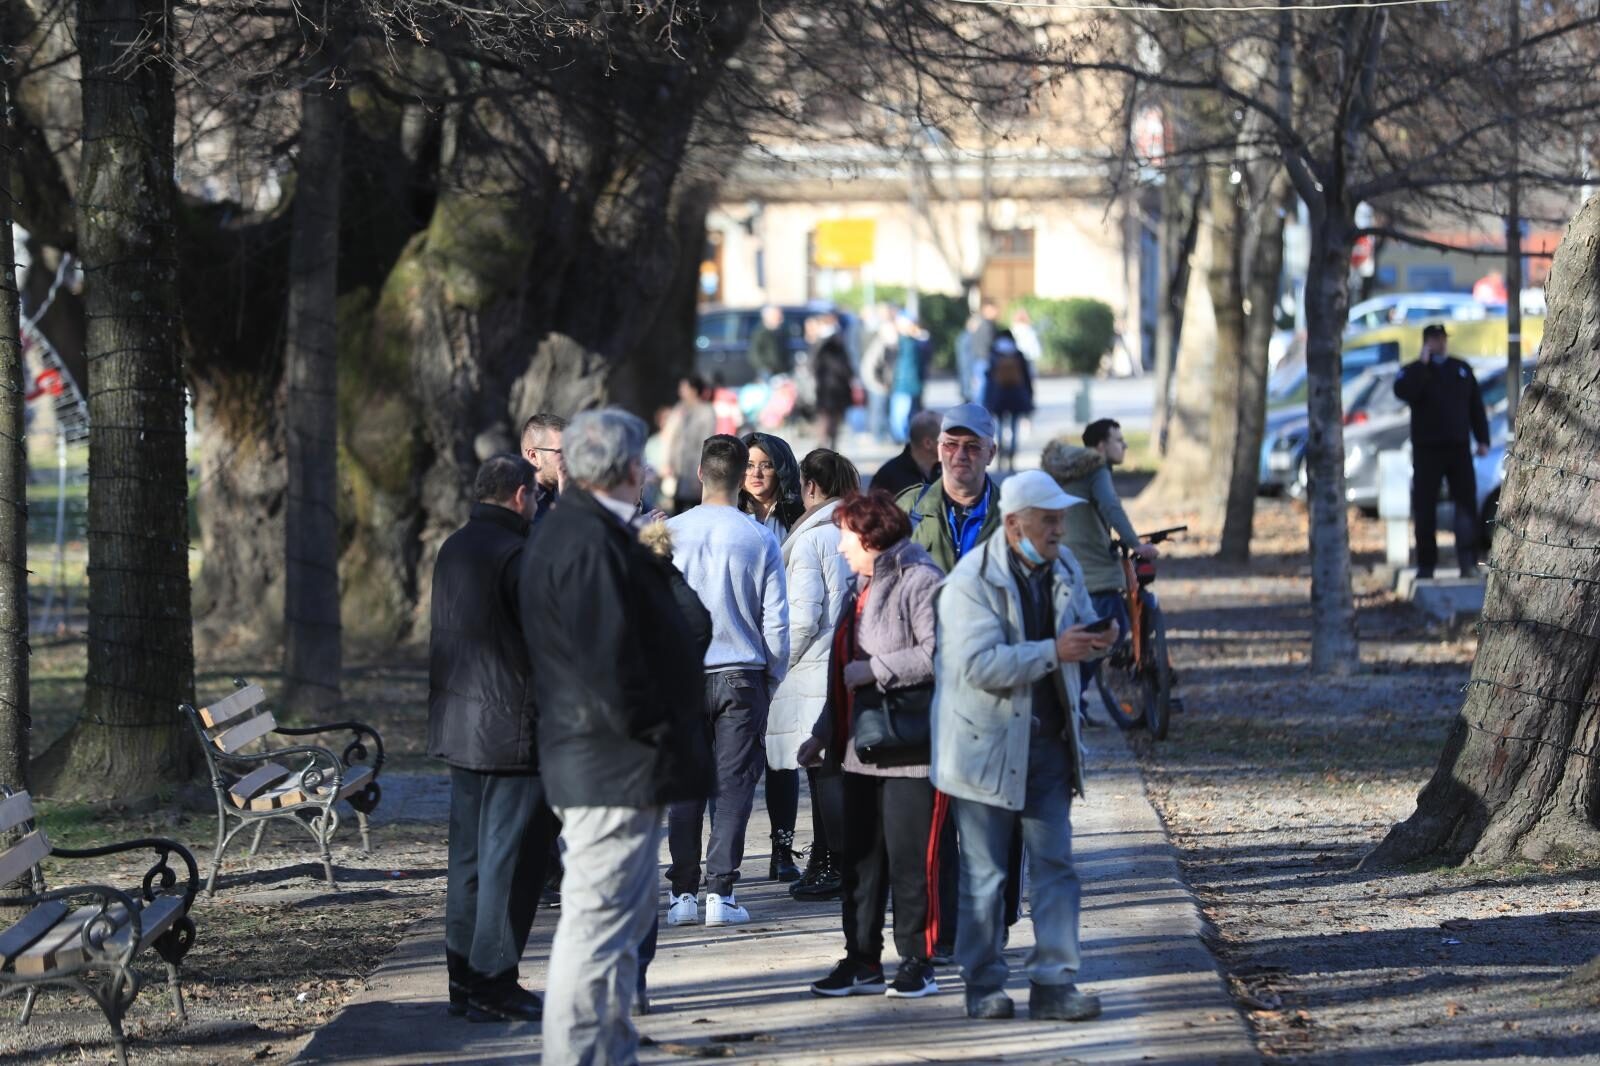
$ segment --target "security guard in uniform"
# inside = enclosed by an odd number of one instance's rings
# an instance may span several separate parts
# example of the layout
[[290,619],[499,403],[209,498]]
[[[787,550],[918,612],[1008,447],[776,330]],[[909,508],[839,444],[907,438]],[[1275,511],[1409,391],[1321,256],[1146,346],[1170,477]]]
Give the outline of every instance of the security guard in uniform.
[[1421,355],[1395,378],[1394,394],[1411,407],[1411,438],[1413,458],[1412,506],[1417,542],[1417,578],[1432,579],[1437,561],[1436,514],[1441,479],[1447,483],[1455,508],[1456,551],[1462,577],[1475,575],[1478,532],[1472,440],[1476,438],[1476,455],[1487,455],[1490,441],[1486,411],[1477,379],[1469,365],[1446,354],[1447,338],[1444,326],[1436,323],[1424,328]]

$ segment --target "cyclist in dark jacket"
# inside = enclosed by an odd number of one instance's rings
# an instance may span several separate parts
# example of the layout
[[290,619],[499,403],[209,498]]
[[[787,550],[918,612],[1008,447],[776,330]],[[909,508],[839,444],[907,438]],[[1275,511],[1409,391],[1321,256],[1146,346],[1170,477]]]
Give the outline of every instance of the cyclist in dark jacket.
[[429,752],[451,767],[451,808],[448,850],[446,949],[451,1011],[483,1021],[539,1018],[539,999],[518,985],[518,963],[531,929],[555,829],[538,770],[535,722],[529,699],[529,660],[519,619],[517,595],[523,549],[535,503],[535,470],[526,460],[509,454],[491,457],[479,469],[469,521],[442,544],[433,573],[430,646]]
[[1466,363],[1446,355],[1447,337],[1444,326],[1432,323],[1424,329],[1421,356],[1396,375],[1394,394],[1410,406],[1413,461],[1412,508],[1417,540],[1417,577],[1423,579],[1432,578],[1437,561],[1436,512],[1441,478],[1447,483],[1454,504],[1457,559],[1462,577],[1476,573],[1477,516],[1475,471],[1473,465],[1472,438],[1477,438],[1477,455],[1487,455],[1490,442],[1487,417],[1477,377]]

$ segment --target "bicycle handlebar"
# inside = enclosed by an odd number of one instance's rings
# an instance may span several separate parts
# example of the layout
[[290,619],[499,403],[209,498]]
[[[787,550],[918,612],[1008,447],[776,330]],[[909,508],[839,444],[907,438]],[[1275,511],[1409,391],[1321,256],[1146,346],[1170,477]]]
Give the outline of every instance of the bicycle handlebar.
[[[1142,538],[1142,543],[1157,544],[1162,543],[1168,540],[1173,536],[1187,531],[1188,527],[1184,526],[1171,527],[1151,532]],[[1130,554],[1137,545],[1129,545],[1117,538],[1113,543],[1113,547],[1124,554]]]

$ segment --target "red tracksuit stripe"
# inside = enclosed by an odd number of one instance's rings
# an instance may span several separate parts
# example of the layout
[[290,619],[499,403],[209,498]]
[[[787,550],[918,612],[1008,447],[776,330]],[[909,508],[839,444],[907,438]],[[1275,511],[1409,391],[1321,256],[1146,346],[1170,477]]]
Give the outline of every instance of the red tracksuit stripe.
[[950,799],[946,794],[936,790],[927,851],[925,875],[928,900],[927,919],[925,925],[925,957],[931,957],[938,942],[940,931],[940,896],[939,892],[942,828],[948,813]]

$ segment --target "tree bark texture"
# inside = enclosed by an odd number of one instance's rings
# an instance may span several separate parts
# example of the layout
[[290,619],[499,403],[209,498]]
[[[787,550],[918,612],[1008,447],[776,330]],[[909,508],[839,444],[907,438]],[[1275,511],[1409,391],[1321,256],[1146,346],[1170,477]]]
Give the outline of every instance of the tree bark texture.
[[1206,478],[1196,487],[1202,495],[1202,524],[1212,530],[1220,527],[1225,514],[1237,447],[1246,346],[1245,293],[1243,271],[1245,232],[1248,217],[1240,202],[1240,190],[1232,181],[1231,166],[1213,167],[1208,171],[1211,249],[1205,277],[1216,326],[1215,350],[1210,377],[1210,396]]
[[1250,554],[1255,506],[1260,480],[1260,456],[1264,435],[1269,353],[1283,257],[1283,235],[1288,179],[1276,165],[1266,183],[1266,194],[1250,207],[1241,267],[1244,323],[1241,354],[1237,369],[1237,388],[1229,469],[1219,471],[1226,475],[1219,557],[1230,562],[1247,562]]
[[1186,298],[1189,287],[1190,264],[1195,248],[1199,218],[1199,203],[1188,176],[1188,168],[1175,168],[1167,173],[1162,190],[1162,205],[1160,247],[1161,274],[1154,361],[1155,401],[1152,422],[1151,447],[1153,454],[1163,457],[1167,452],[1173,402],[1174,380],[1181,340]]
[[177,706],[193,698],[183,366],[179,352],[173,141],[174,104],[167,5],[156,0],[79,0],[77,30],[83,65],[82,118],[83,146],[78,187],[78,241],[85,269],[90,437],[89,540],[90,610],[86,706],[75,726],[40,758],[39,785],[50,795],[99,798],[144,796],[187,777],[194,763],[193,738],[182,734]]
[[339,704],[342,657],[340,614],[338,496],[338,277],[345,95],[320,78],[301,92],[300,144],[291,236],[287,340],[285,354],[287,449],[284,706],[290,713],[316,717]]
[[1210,447],[1212,395],[1211,376],[1218,345],[1218,325],[1208,281],[1217,241],[1209,203],[1197,205],[1196,237],[1186,274],[1187,282],[1171,407],[1168,414],[1166,454],[1156,475],[1141,495],[1141,500],[1169,504],[1188,504],[1203,501],[1212,482]]
[[12,169],[14,141],[10,85],[0,78],[0,205],[6,205],[0,212],[0,783],[16,790],[27,789],[31,726],[29,687],[29,613],[27,559],[27,468],[23,357],[20,340],[21,317],[19,284],[9,206],[17,192]]
[[1344,469],[1341,350],[1342,330],[1348,311],[1347,275],[1352,242],[1350,213],[1330,205],[1313,216],[1310,256],[1305,287],[1307,334],[1308,429],[1306,452],[1313,611],[1311,669],[1314,674],[1347,673],[1359,668],[1359,651],[1351,578],[1350,545]]
[[1437,770],[1419,795],[1416,811],[1392,831],[1368,860],[1379,864],[1429,857],[1494,865],[1519,858],[1571,860],[1592,864],[1600,857],[1600,585],[1600,400],[1594,389],[1600,374],[1600,199],[1591,199],[1571,222],[1557,251],[1548,285],[1549,312],[1536,377],[1524,395],[1497,518],[1478,650],[1464,704],[1447,740]]

